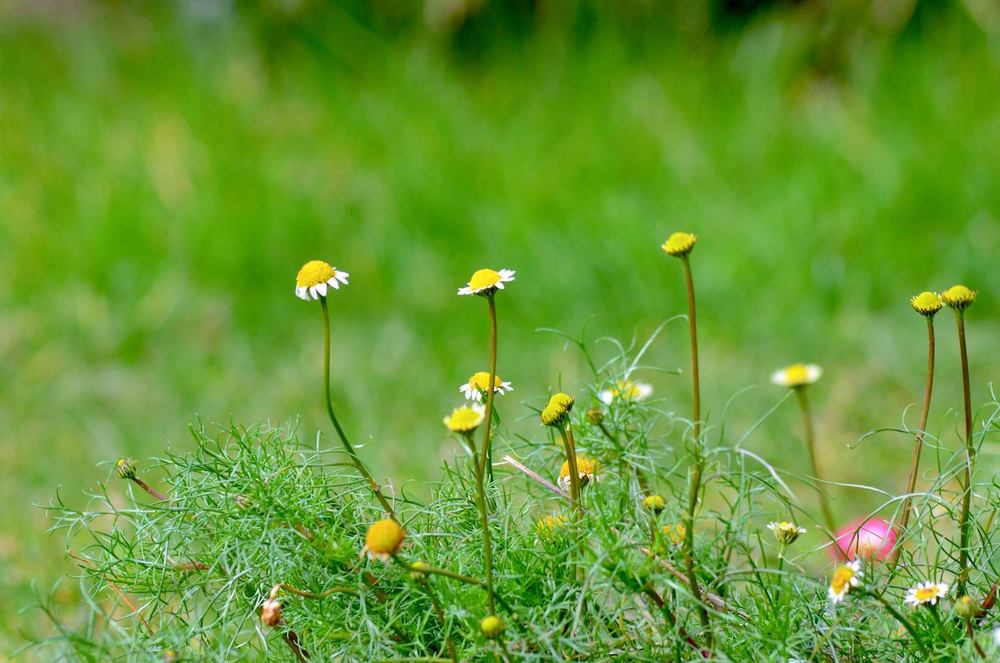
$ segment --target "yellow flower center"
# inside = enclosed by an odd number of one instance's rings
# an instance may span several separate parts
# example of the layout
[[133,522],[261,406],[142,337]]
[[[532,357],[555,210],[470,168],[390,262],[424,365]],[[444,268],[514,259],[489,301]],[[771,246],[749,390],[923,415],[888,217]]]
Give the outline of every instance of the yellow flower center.
[[539,520],[536,527],[537,531],[539,535],[546,535],[554,533],[558,529],[566,525],[567,521],[566,517],[562,516],[553,516],[549,515]]
[[935,585],[927,588],[918,588],[915,593],[914,598],[920,602],[926,602],[936,597],[938,593]]
[[952,308],[961,309],[966,308],[974,302],[978,293],[963,285],[957,285],[950,288],[941,294],[941,299]]
[[[477,372],[469,380],[469,386],[483,392],[487,391],[487,386],[489,382],[489,373],[485,372]],[[501,386],[502,382],[499,376],[495,376],[495,383],[494,388],[497,388]]]
[[836,594],[840,595],[849,589],[851,581],[856,575],[855,571],[847,565],[842,565],[835,572],[831,583],[831,587]]
[[336,271],[328,263],[317,260],[306,263],[300,270],[296,278],[296,282],[297,286],[306,288],[327,282],[336,275]]
[[798,385],[805,384],[809,379],[809,375],[807,367],[802,363],[789,366],[786,370],[786,378],[789,384],[794,385]]
[[645,498],[643,502],[644,506],[648,509],[659,512],[665,508],[665,499],[659,495],[650,495]]
[[679,523],[675,525],[665,525],[661,530],[662,534],[668,536],[673,544],[678,545],[683,541],[686,535],[686,528],[683,524]]
[[[578,475],[592,475],[596,473],[596,463],[589,459],[577,456],[576,461]],[[565,460],[560,470],[560,478],[565,478],[569,476],[569,462]]]
[[612,390],[613,396],[622,398],[624,400],[630,400],[640,395],[637,386],[630,382],[623,381],[619,381],[616,388]]
[[676,232],[671,235],[666,242],[662,245],[662,249],[669,255],[678,257],[686,255],[690,252],[697,240],[697,236],[693,234],[681,232]]
[[457,409],[445,419],[445,423],[448,428],[455,432],[468,432],[477,428],[483,419],[483,414],[469,407],[463,407]]
[[405,538],[405,533],[395,521],[389,520],[380,520],[369,527],[366,537],[366,546],[370,552],[384,554],[394,554],[399,550]]
[[480,269],[474,273],[469,282],[469,287],[474,291],[494,286],[500,282],[501,276],[497,271],[490,269]]
[[912,307],[918,312],[924,315],[932,314],[938,311],[943,305],[941,298],[935,292],[926,291],[912,298],[911,303]]

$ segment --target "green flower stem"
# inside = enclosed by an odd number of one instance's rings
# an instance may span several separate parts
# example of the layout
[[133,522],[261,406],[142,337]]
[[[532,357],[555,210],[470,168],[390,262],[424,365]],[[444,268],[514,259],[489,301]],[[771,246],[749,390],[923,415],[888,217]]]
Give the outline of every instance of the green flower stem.
[[575,441],[573,437],[570,423],[567,421],[565,425],[558,427],[559,432],[562,439],[567,457],[570,485],[570,492],[571,500],[576,511],[578,518],[582,518],[583,514],[580,483],[575,446]]
[[965,421],[965,437],[967,460],[965,467],[962,506],[959,524],[960,535],[958,596],[965,594],[969,573],[968,561],[971,532],[971,524],[969,519],[972,491],[972,476],[975,460],[975,452],[972,440],[972,418],[970,396],[970,383],[964,317],[964,311],[960,309],[955,309],[959,342],[962,371]]
[[322,313],[324,333],[324,377],[325,399],[329,417],[344,447],[355,466],[368,483],[370,488],[390,518],[399,522],[391,506],[383,494],[379,485],[374,479],[356,452],[353,446],[349,441],[337,418],[333,409],[330,388],[330,328],[329,315],[326,298],[324,295],[320,300]]
[[318,593],[314,593],[298,589],[286,584],[280,583],[273,586],[269,598],[274,599],[281,590],[303,597],[315,599],[322,599],[337,593],[347,593],[355,596],[359,596],[359,592],[353,588],[347,587],[337,586],[329,588]]
[[[919,464],[928,417],[933,387],[935,360],[935,340],[933,320],[932,316],[926,316],[928,336],[928,366],[924,400],[919,428],[916,434],[907,489],[907,495],[902,506],[902,512],[899,525],[900,533],[905,532],[909,519],[912,500],[910,496],[915,489],[916,480],[919,468]],[[897,546],[889,563],[889,568],[893,569],[897,564],[902,551],[901,541]]]
[[[395,562],[408,571],[443,576],[468,584],[479,587],[485,590],[488,588],[485,583],[477,579],[444,569],[428,566],[423,566],[416,568],[397,555],[393,555],[392,558]],[[516,615],[512,608],[499,594],[495,594],[495,600],[516,619]]]
[[[818,481],[822,479],[816,454],[814,430],[810,408],[807,395],[807,386],[801,386],[794,389],[798,398],[803,417],[805,439],[811,465],[812,474]],[[824,522],[830,533],[836,531],[827,495],[824,488],[820,485],[819,490],[820,504]]]
[[427,583],[425,577],[416,581],[418,585],[425,594],[432,605],[445,633],[445,641],[449,651],[452,663],[458,663],[458,660],[454,644],[447,632],[447,623],[445,615],[439,603],[436,599]]
[[938,613],[937,605],[929,605],[927,607],[937,628],[947,642],[954,645],[954,640],[942,622]]
[[490,327],[491,331],[489,380],[487,384],[486,407],[486,416],[481,453],[477,464],[478,470],[476,478],[478,498],[483,537],[483,551],[489,614],[495,614],[492,565],[492,545],[489,530],[485,493],[485,478],[491,455],[491,431],[495,390],[497,355],[497,327],[494,292],[485,296],[489,307]]
[[882,595],[872,592],[865,591],[864,593],[877,601],[900,623],[913,639],[925,656],[930,657],[930,652],[923,640],[913,626],[911,622],[907,619],[890,603]]
[[684,557],[692,593],[698,605],[699,620],[705,632],[706,646],[710,651],[712,647],[712,637],[708,611],[703,602],[694,567],[694,534],[695,512],[701,487],[701,481],[704,470],[704,457],[700,450],[701,440],[699,362],[698,357],[696,318],[696,301],[689,258],[686,254],[682,259],[687,287],[691,346],[693,394],[693,412],[694,442],[697,449],[693,464],[690,485],[689,501],[686,520],[686,529]]

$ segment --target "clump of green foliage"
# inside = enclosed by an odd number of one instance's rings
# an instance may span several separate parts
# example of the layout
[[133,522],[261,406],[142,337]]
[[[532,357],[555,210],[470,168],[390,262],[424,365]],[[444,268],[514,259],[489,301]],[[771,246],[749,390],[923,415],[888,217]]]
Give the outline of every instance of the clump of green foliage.
[[[914,435],[917,448],[930,449],[917,490],[904,496],[856,485],[884,495],[884,504],[866,518],[897,524],[904,509],[913,509],[904,528],[893,529],[893,558],[878,546],[853,547],[819,515],[824,482],[784,471],[743,446],[761,422],[793,394],[798,394],[813,443],[803,388],[820,374],[798,365],[781,379],[792,389],[750,429],[734,431],[721,419],[681,416],[639,386],[638,375],[660,370],[643,364],[643,356],[667,323],[641,345],[606,340],[604,357],[581,336],[563,338],[580,350],[594,377],[589,384],[527,399],[525,417],[508,424],[490,391],[484,419],[449,423],[462,443],[424,500],[410,494],[405,484],[376,483],[337,419],[325,384],[331,422],[342,444],[328,449],[321,435],[302,441],[296,426],[192,427],[194,451],[173,451],[144,464],[121,459],[114,471],[130,492],[102,483],[85,510],[72,509],[60,501],[50,508],[78,566],[91,618],[72,627],[44,599],[39,606],[58,627],[54,638],[33,644],[53,660],[108,661],[358,660],[387,661],[713,660],[718,661],[947,661],[984,659],[1000,654],[990,630],[998,574],[995,519],[1000,489],[976,462],[983,446],[1000,428],[1000,403],[995,398],[974,416],[966,400],[967,424],[951,435],[907,427],[873,432]],[[490,385],[496,377],[496,281],[477,292],[478,271],[469,287],[488,300],[492,332]],[[941,584],[944,597],[908,607],[903,600],[927,580]],[[689,289],[691,339],[697,338],[688,254],[696,238],[688,235],[680,253]],[[969,379],[962,315],[977,293],[964,289],[956,313],[962,340],[963,379]],[[321,300],[329,371],[329,324],[326,287],[310,296]],[[694,392],[698,403],[697,352],[693,343]],[[326,279],[336,269],[310,263]],[[373,536],[375,524],[390,532],[389,538]]]

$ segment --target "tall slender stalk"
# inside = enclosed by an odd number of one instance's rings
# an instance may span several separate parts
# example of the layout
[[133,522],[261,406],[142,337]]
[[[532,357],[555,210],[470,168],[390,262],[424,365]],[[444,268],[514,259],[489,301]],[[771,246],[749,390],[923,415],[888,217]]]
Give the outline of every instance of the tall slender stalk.
[[[907,496],[904,501],[899,526],[900,532],[905,532],[909,519],[912,498],[910,497],[915,489],[916,480],[919,469],[919,464],[928,417],[933,387],[935,360],[935,337],[933,321],[933,316],[926,316],[928,339],[928,363],[925,393],[919,428],[915,436],[914,447],[908,483],[906,492]],[[890,569],[896,566],[902,551],[902,546],[899,542],[888,565]]]
[[701,451],[700,389],[695,296],[692,273],[690,266],[689,256],[685,254],[681,258],[684,269],[688,296],[692,370],[694,443],[696,449],[691,473],[689,499],[687,513],[684,552],[685,565],[689,577],[692,593],[698,604],[699,619],[705,631],[706,647],[711,649],[712,641],[708,611],[702,600],[701,592],[694,567],[694,532],[695,516],[704,468],[705,459]]
[[558,427],[560,435],[562,439],[567,458],[569,473],[571,499],[578,518],[582,518],[583,512],[581,497],[581,489],[575,447],[575,441],[572,434],[571,425],[567,420],[566,424]]
[[975,459],[975,452],[972,440],[972,418],[970,396],[970,383],[964,317],[964,310],[960,308],[955,308],[959,342],[962,371],[965,423],[966,464],[964,471],[964,478],[962,507],[959,524],[960,534],[959,566],[960,570],[957,591],[959,595],[965,594],[969,573],[968,562],[969,546],[971,535],[971,525],[969,518],[972,490],[972,477]]
[[381,490],[381,486],[375,481],[349,441],[335,414],[332,404],[330,384],[330,361],[331,347],[329,313],[325,296],[320,296],[324,335],[324,379],[325,399],[328,415],[344,447],[355,466],[367,482],[370,488],[390,518],[398,522],[394,511]]
[[490,536],[485,494],[485,479],[491,456],[491,430],[493,418],[493,406],[495,390],[497,355],[497,326],[494,293],[485,295],[489,308],[491,340],[490,345],[490,367],[486,398],[486,415],[481,452],[477,464],[477,490],[483,537],[483,551],[488,602],[488,610],[491,615],[495,614],[492,565],[492,545]]
[[[815,446],[815,438],[811,412],[807,395],[807,387],[803,385],[795,388],[803,416],[804,433],[813,476],[818,480],[822,479],[820,472]],[[824,523],[830,532],[834,532],[835,528],[831,510],[829,506],[828,497],[824,489],[820,487],[819,493],[821,509]]]

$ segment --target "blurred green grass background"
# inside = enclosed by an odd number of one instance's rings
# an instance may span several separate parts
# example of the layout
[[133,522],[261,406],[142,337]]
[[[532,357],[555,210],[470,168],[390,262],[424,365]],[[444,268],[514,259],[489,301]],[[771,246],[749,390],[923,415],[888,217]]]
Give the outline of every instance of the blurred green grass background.
[[[831,478],[902,491],[911,441],[880,436],[851,451],[846,446],[872,427],[897,425],[905,407],[921,398],[925,355],[924,323],[907,306],[910,295],[963,282],[982,291],[969,317],[974,401],[984,403],[1000,362],[996,352],[1000,186],[1000,14],[987,3],[882,2],[848,2],[829,12],[816,3],[539,3],[266,3],[253,9],[221,3],[6,4],[0,24],[0,408],[5,516],[0,522],[0,587],[7,598],[0,641],[16,644],[18,627],[38,636],[45,627],[14,611],[71,569],[41,509],[59,489],[68,504],[85,505],[84,490],[107,477],[116,457],[157,455],[168,442],[185,449],[188,423],[295,419],[305,439],[326,431],[321,399],[319,307],[294,298],[293,279],[302,262],[319,257],[351,273],[351,285],[332,295],[335,398],[354,440],[374,439],[364,453],[376,475],[400,484],[432,477],[453,448],[439,424],[470,374],[487,366],[486,306],[455,294],[477,267],[514,268],[518,279],[499,300],[501,377],[516,388],[499,403],[514,432],[535,436],[534,421],[515,422],[556,380],[581,393],[587,367],[541,326],[578,332],[591,317],[590,336],[643,337],[686,306],[681,271],[657,247],[675,229],[699,233],[694,265],[698,284],[705,400],[716,423],[728,397],[753,384],[729,411],[729,426],[742,431],[784,395],[766,382],[771,370],[797,360],[821,363],[827,374],[814,391],[823,464]],[[750,440],[751,447],[779,466],[805,471],[796,413],[789,403]],[[939,382],[932,423],[960,404],[953,324],[948,312],[939,319]],[[648,362],[673,369],[687,363],[685,329],[675,324],[651,347]],[[689,407],[688,379],[647,373],[666,409],[684,413]],[[879,503],[872,493],[836,490],[836,512],[845,520]],[[58,594],[68,606],[79,601],[70,582]]]

